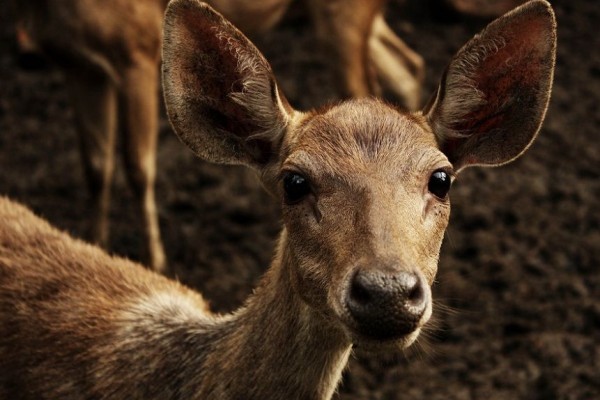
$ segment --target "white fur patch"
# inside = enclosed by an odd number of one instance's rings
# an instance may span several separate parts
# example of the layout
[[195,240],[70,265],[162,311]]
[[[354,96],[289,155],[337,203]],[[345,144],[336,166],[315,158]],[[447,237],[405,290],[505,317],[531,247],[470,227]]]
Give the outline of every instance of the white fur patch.
[[211,319],[210,314],[206,314],[203,309],[199,308],[197,303],[188,297],[179,293],[163,291],[155,293],[141,298],[129,308],[125,311],[125,319],[132,319],[138,322],[143,321],[142,325],[146,324],[150,325],[158,321],[173,323],[181,323]]

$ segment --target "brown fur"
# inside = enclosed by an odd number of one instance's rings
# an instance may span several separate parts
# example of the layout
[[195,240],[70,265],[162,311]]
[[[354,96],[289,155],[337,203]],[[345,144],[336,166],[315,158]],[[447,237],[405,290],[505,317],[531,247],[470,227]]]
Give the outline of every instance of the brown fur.
[[[343,334],[331,337],[326,319],[319,318],[285,289],[289,284],[286,270],[275,268],[270,272],[247,305],[232,316],[219,317],[210,314],[201,296],[176,283],[125,260],[109,256],[95,247],[73,239],[53,228],[23,207],[4,198],[0,199],[0,398],[39,399],[125,398],[140,399],[275,398],[287,399],[286,393],[297,393],[300,398],[322,398],[324,393],[332,390],[338,378],[331,378],[331,384],[320,383],[329,363],[339,363],[338,359],[327,360],[332,349],[339,348],[339,359],[347,359],[348,351]],[[267,394],[268,387],[289,388],[289,392],[282,391],[280,397]],[[295,344],[290,332],[301,332]],[[272,374],[289,369],[289,374]],[[240,377],[238,371],[248,371]]]
[[[551,8],[545,1],[533,1],[496,22],[488,32],[470,41],[448,67],[455,72],[468,60],[473,78],[466,88],[442,82],[437,99],[426,113],[405,114],[382,102],[371,99],[354,100],[306,113],[295,112],[285,101],[264,58],[240,32],[208,6],[195,0],[174,0],[166,13],[163,72],[168,113],[178,136],[200,156],[216,162],[246,164],[260,172],[265,187],[282,201],[283,228],[271,266],[244,306],[231,315],[218,316],[210,313],[199,295],[136,264],[113,257],[53,229],[19,205],[0,198],[0,398],[123,399],[329,399],[334,392],[354,344],[375,351],[392,351],[409,346],[432,315],[431,286],[436,273],[439,250],[450,213],[449,199],[430,192],[428,183],[436,170],[449,173],[484,160],[489,164],[508,162],[527,147],[538,131],[547,104],[554,57],[554,20]],[[514,121],[463,133],[467,140],[447,147],[440,120],[448,121],[446,101],[470,89],[490,98],[497,94],[511,99],[516,93],[477,80],[490,58],[507,52],[487,52],[475,59],[468,50],[476,45],[510,44],[514,41],[546,52],[537,65],[514,69],[512,89],[531,85],[530,72],[540,79],[535,101],[525,103],[533,120]],[[284,176],[291,173],[303,175],[311,189],[298,200],[291,203],[284,193]],[[371,305],[374,317],[356,313],[355,301]],[[205,71],[225,71],[225,85],[204,81],[217,78]],[[539,29],[526,36],[524,18]],[[463,103],[466,114],[481,102]],[[469,135],[477,135],[479,140],[468,142]],[[519,128],[507,137],[504,130]],[[500,133],[505,141],[493,140]]]

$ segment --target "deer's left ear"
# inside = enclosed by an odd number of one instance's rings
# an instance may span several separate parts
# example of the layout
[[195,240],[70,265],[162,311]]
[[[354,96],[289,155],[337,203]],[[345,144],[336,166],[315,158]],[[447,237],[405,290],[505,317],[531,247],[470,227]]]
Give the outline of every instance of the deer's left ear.
[[468,42],[451,61],[445,72],[437,92],[423,112],[435,133],[440,147],[454,165],[456,170],[475,165],[499,165],[512,161],[523,153],[536,137],[545,115],[549,100],[553,76],[556,48],[556,22],[550,4],[542,0],[535,0],[527,3],[493,22],[483,31]]

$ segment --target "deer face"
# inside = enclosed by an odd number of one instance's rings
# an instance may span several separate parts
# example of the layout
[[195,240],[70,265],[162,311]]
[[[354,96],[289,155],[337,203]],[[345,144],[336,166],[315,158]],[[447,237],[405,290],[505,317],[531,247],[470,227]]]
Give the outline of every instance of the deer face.
[[279,179],[279,191],[283,204],[283,215],[291,256],[296,261],[293,275],[299,295],[309,304],[338,321],[355,343],[384,342],[410,344],[431,314],[430,286],[436,273],[439,252],[450,209],[448,194],[453,167],[438,147],[435,137],[420,116],[404,115],[374,99],[350,102],[301,117],[294,134],[284,142]]

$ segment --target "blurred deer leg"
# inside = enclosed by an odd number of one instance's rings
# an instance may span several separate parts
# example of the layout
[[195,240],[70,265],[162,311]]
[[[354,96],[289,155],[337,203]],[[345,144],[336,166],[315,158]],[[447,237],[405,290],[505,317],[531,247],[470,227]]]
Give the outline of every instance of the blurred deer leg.
[[123,143],[124,159],[128,178],[139,206],[140,217],[143,222],[150,267],[157,271],[164,270],[166,261],[160,235],[154,187],[156,171],[156,150],[158,131],[158,105],[159,93],[158,89],[159,79],[158,63],[148,59],[128,68],[124,71],[123,76],[120,102],[121,132],[123,136]]
[[424,78],[424,62],[421,56],[407,46],[389,27],[380,12],[374,19],[372,35],[369,42],[370,58],[382,86],[396,96],[401,104],[409,110],[414,111],[420,107],[421,90]]
[[115,134],[117,126],[116,88],[110,78],[101,72],[82,69],[77,68],[67,72],[67,85],[75,112],[75,117],[78,129],[80,145],[80,152],[91,197],[92,227],[91,239],[106,248],[108,237],[108,217],[110,205],[110,194],[114,165]]
[[222,14],[239,29],[247,35],[252,36],[263,34],[271,29],[275,24],[279,22],[291,3],[291,0],[207,0],[207,2]]
[[499,16],[507,12],[525,2],[527,0],[444,0],[457,11],[461,13],[479,17],[490,18]]
[[328,1],[316,0],[309,0],[308,2],[319,39],[324,49],[331,58],[336,84],[341,95],[345,97],[361,97],[380,93],[374,72],[370,69],[369,54],[369,39],[372,29],[373,19],[379,12],[386,0],[332,0]]

